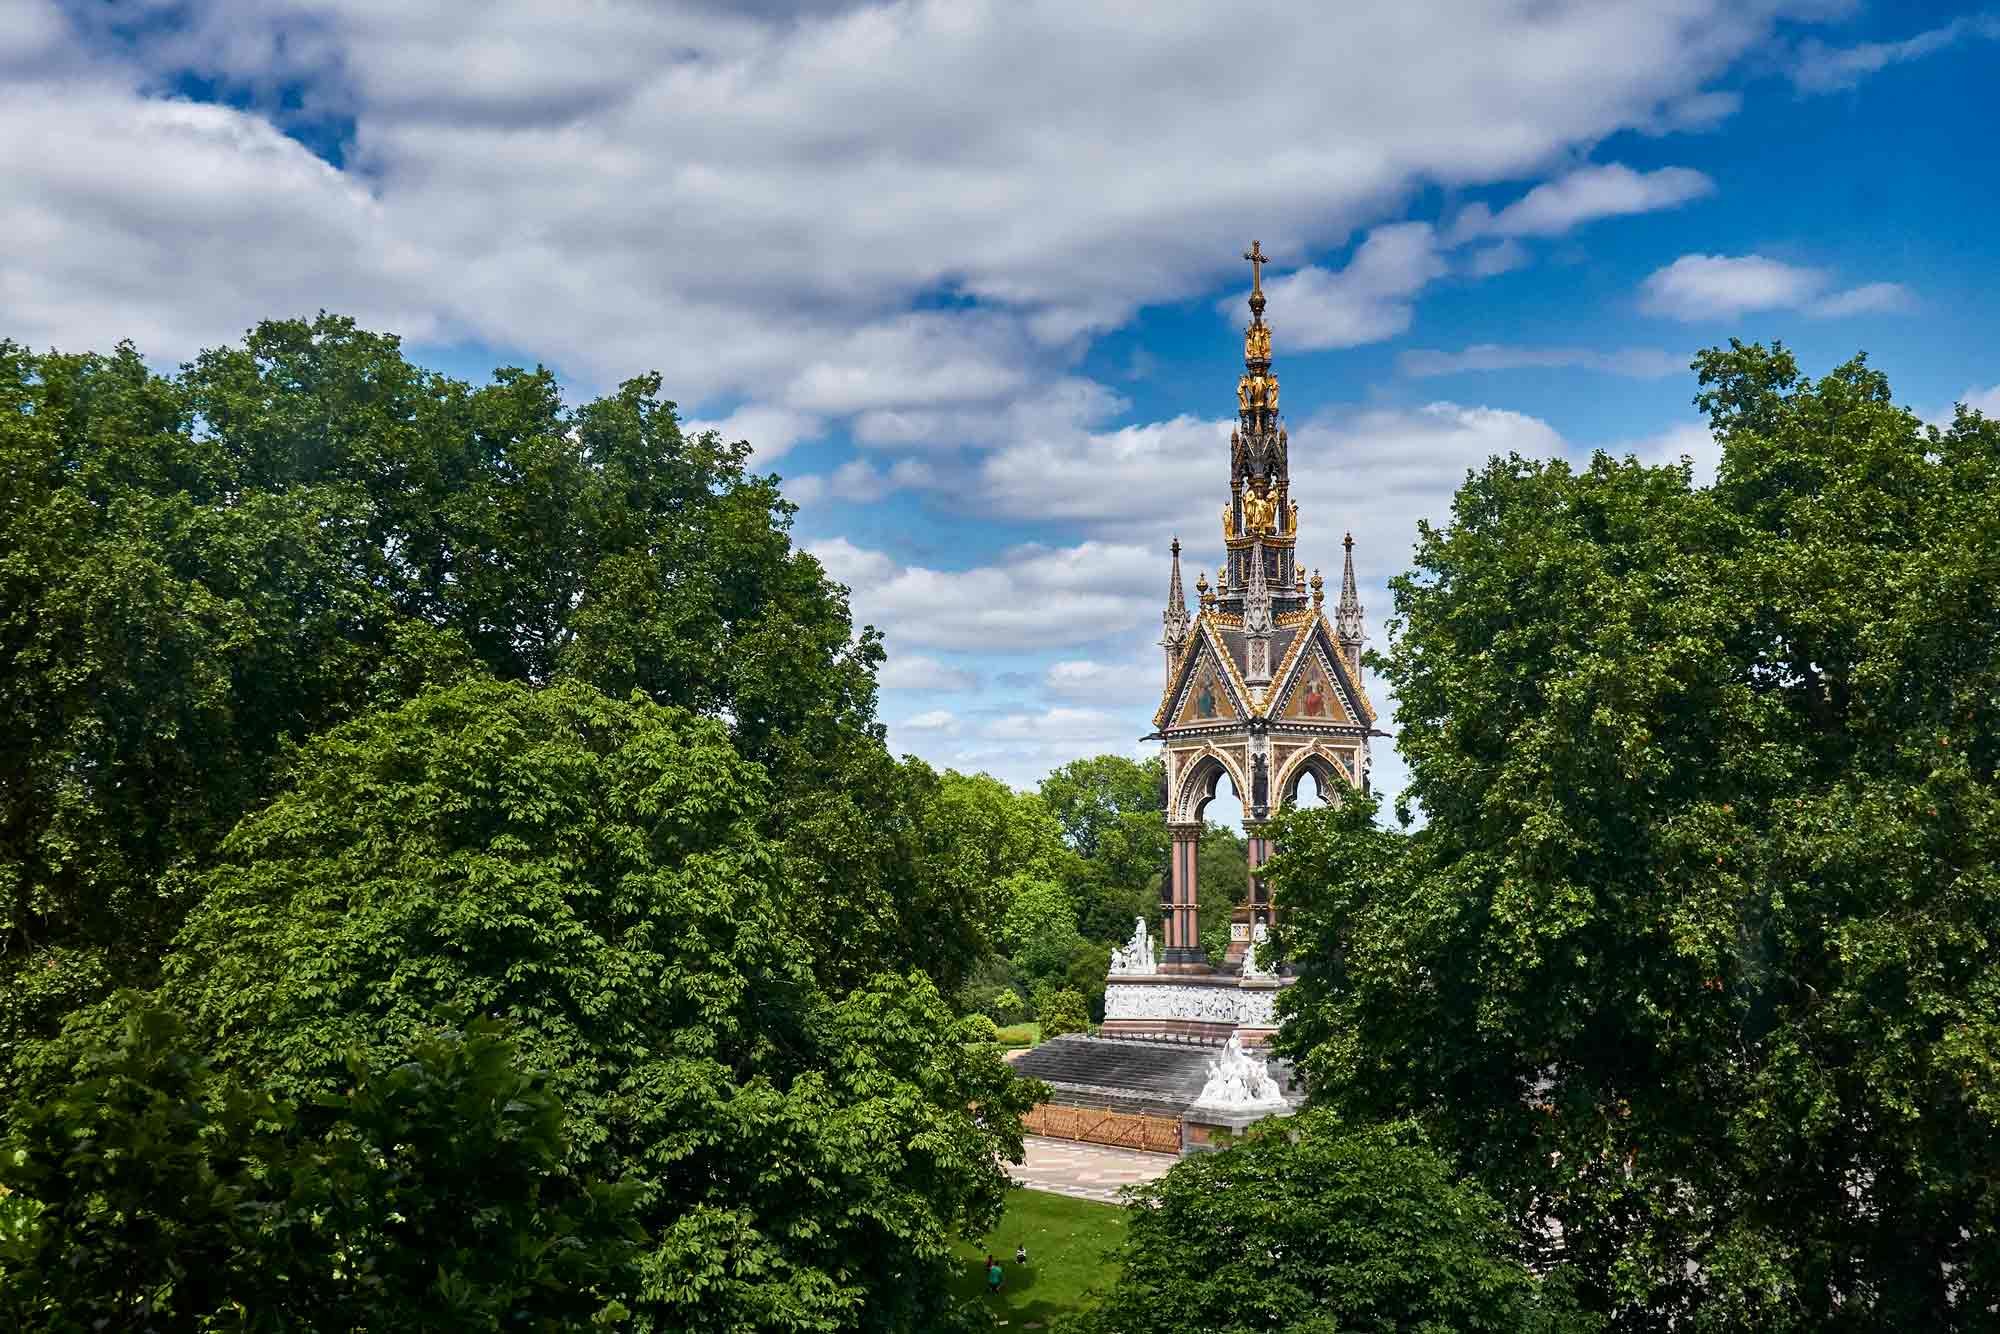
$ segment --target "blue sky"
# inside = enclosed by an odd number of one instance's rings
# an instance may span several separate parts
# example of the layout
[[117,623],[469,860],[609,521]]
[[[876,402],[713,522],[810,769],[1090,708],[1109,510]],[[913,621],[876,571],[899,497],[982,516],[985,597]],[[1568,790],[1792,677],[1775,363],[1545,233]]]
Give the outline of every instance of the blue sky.
[[[114,6],[0,0],[0,333],[38,346],[105,347],[124,336],[168,364],[266,317],[335,309],[404,335],[421,361],[473,378],[508,363],[549,363],[580,397],[655,368],[690,419],[747,439],[801,505],[796,529],[889,640],[882,709],[897,748],[1022,784],[1082,753],[1139,752],[1162,675],[1157,640],[1169,537],[1181,535],[1192,572],[1214,566],[1251,238],[1276,258],[1268,280],[1307,561],[1333,569],[1350,528],[1375,632],[1419,518],[1442,515],[1463,472],[1494,452],[1712,457],[1685,363],[1724,338],[1784,339],[1816,373],[1865,348],[1910,406],[1937,417],[1963,399],[1998,411],[2000,11],[1942,5],[1722,0],[1349,4],[1245,20],[1240,6],[916,3],[488,5],[471,11],[364,0],[138,0]],[[1375,772],[1393,790],[1401,769],[1384,745]]]

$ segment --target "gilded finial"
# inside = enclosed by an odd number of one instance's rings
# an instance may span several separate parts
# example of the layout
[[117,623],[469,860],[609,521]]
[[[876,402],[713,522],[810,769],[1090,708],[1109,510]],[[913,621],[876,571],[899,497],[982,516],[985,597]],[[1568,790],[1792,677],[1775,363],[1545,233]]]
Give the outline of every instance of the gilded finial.
[[1323,579],[1319,570],[1315,568],[1310,583],[1314,605],[1317,607],[1323,603],[1324,597]]
[[1211,596],[1210,587],[1206,572],[1199,572],[1196,583],[1199,602],[1205,606],[1209,603]]
[[1261,266],[1269,261],[1269,257],[1262,253],[1260,243],[1254,239],[1251,248],[1243,254],[1243,258],[1252,264],[1253,272],[1253,291],[1248,301],[1253,313],[1253,324],[1261,324],[1266,301],[1261,286]]

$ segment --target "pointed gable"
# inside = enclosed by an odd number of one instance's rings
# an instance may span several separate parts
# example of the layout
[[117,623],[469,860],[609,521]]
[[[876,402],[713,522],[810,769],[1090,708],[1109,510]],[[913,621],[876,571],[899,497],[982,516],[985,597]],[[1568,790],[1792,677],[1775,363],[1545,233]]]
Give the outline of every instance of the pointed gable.
[[1321,617],[1315,617],[1299,636],[1279,673],[1278,684],[1272,693],[1269,717],[1303,721],[1371,725],[1376,715]]
[[1217,637],[1214,627],[1205,617],[1198,621],[1189,647],[1155,717],[1155,726],[1193,726],[1244,719],[1252,714],[1245,688]]

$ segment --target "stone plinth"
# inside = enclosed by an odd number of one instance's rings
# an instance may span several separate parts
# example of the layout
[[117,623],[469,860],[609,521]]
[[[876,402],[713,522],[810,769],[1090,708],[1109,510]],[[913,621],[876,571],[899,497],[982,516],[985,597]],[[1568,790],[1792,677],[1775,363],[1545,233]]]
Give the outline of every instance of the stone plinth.
[[1289,1105],[1270,1108],[1243,1110],[1210,1108],[1196,1105],[1186,1109],[1181,1117],[1183,1154],[1210,1152],[1224,1148],[1253,1124],[1275,1115],[1287,1115],[1292,1110]]
[[1247,1045],[1263,1045],[1276,1030],[1275,998],[1290,979],[1272,978],[1243,979],[1225,974],[1163,974],[1111,977],[1106,984],[1104,1034],[1116,1036],[1171,1034],[1222,1040],[1234,1035]]

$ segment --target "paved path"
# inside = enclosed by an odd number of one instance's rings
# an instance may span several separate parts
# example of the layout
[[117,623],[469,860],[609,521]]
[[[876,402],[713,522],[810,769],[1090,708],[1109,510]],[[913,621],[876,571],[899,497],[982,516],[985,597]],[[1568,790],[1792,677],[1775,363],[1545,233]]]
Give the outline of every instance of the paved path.
[[1166,1172],[1178,1159],[1174,1156],[1036,1136],[1026,1136],[1024,1163],[1008,1167],[1013,1178],[1026,1187],[1107,1203],[1120,1203],[1118,1192],[1126,1185],[1153,1180]]

